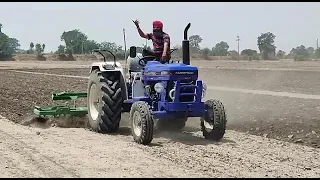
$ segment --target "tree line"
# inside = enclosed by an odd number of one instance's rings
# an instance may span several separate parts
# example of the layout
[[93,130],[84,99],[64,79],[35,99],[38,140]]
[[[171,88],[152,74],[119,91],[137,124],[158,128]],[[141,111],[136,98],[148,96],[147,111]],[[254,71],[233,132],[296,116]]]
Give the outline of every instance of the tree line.
[[[303,45],[293,48],[288,53],[281,50],[276,50],[275,40],[276,36],[270,32],[266,32],[257,37],[257,44],[259,51],[251,49],[244,49],[239,53],[234,50],[230,50],[227,42],[223,41],[220,42],[210,49],[209,47],[201,48],[199,47],[203,39],[200,35],[193,35],[189,36],[191,55],[200,57],[204,59],[210,59],[210,56],[230,56],[236,58],[241,57],[250,60],[261,60],[259,59],[268,60],[283,59],[285,58],[299,60],[320,59],[320,48],[306,47]],[[68,31],[65,31],[61,34],[60,39],[66,45],[59,45],[56,50],[55,54],[67,54],[68,56],[72,56],[72,54],[91,54],[93,49],[106,49],[113,52],[117,58],[122,59],[124,58],[124,47],[113,42],[106,42],[108,41],[99,42],[89,39],[87,35],[78,29]],[[30,42],[30,47],[26,50],[20,49],[20,43],[18,39],[8,36],[2,32],[3,26],[0,22],[0,57],[8,57],[14,54],[36,54],[40,57],[43,53],[45,48],[45,44]],[[177,45],[172,47],[177,49],[173,56],[181,56],[182,54],[181,45]],[[137,46],[137,51],[141,53],[144,48],[150,49],[150,47],[145,45]]]

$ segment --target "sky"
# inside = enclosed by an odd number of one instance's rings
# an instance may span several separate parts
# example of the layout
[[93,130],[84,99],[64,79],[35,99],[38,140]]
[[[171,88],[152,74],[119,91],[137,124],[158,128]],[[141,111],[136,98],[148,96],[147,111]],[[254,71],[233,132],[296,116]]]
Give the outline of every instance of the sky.
[[[288,52],[294,47],[301,45],[316,47],[316,39],[320,37],[320,2],[181,2],[88,2],[1,2],[0,21],[3,26],[2,31],[11,37],[17,38],[20,42],[22,49],[29,49],[30,42],[46,44],[45,52],[56,51],[58,46],[63,43],[60,39],[61,34],[65,31],[79,29],[87,35],[89,39],[95,40],[99,42],[105,41],[114,42],[120,45],[124,45],[123,38],[123,27],[126,31],[127,48],[132,45],[140,46],[146,42],[145,40],[140,37],[132,20],[138,19],[141,27],[143,31],[148,32],[152,31],[152,21],[157,20],[161,20],[164,25],[164,31],[170,35],[172,45],[179,44],[180,46],[183,39],[183,31],[186,25],[190,22],[189,36],[196,34],[201,36],[203,40],[200,46],[212,48],[221,41],[226,41],[229,45],[229,50],[237,50],[237,35],[240,35],[240,51],[248,48],[258,50],[257,43],[257,37],[262,33],[270,31],[276,35],[275,44],[278,50],[283,50]],[[152,45],[149,40],[148,45]]]

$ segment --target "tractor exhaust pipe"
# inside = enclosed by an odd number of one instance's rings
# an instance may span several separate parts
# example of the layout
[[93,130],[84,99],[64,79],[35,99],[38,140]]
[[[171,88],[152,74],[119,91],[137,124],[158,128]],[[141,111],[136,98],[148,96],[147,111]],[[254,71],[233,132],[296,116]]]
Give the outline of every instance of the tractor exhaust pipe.
[[182,52],[183,64],[190,65],[190,47],[187,33],[191,25],[191,23],[187,23],[189,24],[185,27],[184,34],[184,40],[182,42]]

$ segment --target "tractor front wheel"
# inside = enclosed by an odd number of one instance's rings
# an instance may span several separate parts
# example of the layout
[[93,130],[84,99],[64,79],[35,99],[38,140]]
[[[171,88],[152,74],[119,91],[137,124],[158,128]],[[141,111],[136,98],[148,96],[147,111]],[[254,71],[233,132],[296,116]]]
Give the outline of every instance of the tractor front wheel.
[[133,103],[130,111],[130,115],[131,129],[134,141],[139,144],[147,145],[148,144],[153,140],[154,124],[153,118],[151,112],[147,103],[145,102],[139,101],[134,103]]
[[87,103],[88,109],[89,123],[92,129],[93,130],[100,133],[111,133],[116,132],[119,128],[121,118],[122,106],[122,98],[120,82],[120,72],[101,72],[98,70],[94,70],[91,74],[89,79],[88,88],[88,94]]
[[226,124],[227,122],[225,109],[222,103],[218,100],[207,100],[205,103],[205,107],[206,111],[205,115],[200,119],[201,121],[200,126],[201,124],[201,131],[203,132],[203,136],[207,139],[218,141],[223,138],[226,128]]

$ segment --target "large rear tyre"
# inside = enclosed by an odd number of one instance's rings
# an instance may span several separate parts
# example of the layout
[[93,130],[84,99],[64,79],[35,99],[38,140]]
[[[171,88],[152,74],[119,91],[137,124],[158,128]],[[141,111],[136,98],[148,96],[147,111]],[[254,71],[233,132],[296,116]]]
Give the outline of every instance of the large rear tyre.
[[145,102],[140,101],[133,103],[130,112],[130,116],[131,130],[134,141],[139,144],[148,145],[153,140],[154,124],[153,118],[151,112],[147,103]]
[[88,108],[89,123],[92,130],[101,133],[111,133],[116,132],[119,128],[121,118],[122,106],[122,98],[120,82],[120,72],[107,72],[103,73],[98,70],[94,70],[90,75],[88,86],[88,96],[87,100]]
[[207,100],[205,103],[205,109],[207,110],[204,117],[201,117],[201,124],[200,122],[201,128],[202,133],[203,131],[203,136],[207,139],[218,141],[223,138],[226,128],[226,124],[227,122],[225,109],[222,103],[218,100]]

